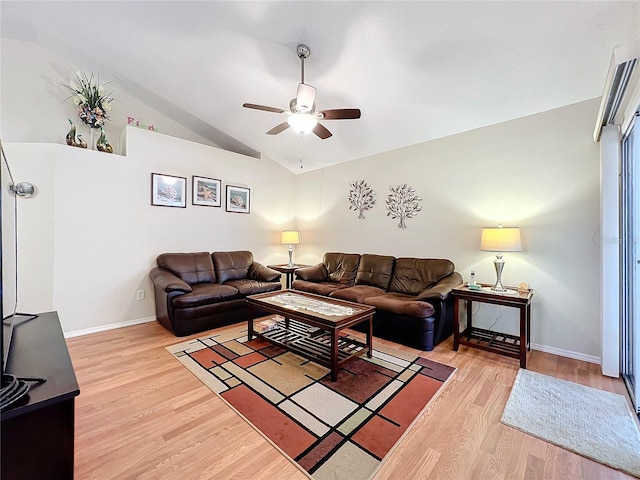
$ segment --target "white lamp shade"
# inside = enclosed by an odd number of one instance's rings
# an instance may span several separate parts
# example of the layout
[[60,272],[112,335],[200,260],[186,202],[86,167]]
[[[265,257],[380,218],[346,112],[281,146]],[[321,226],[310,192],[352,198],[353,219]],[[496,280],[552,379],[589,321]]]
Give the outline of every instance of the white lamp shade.
[[299,83],[298,87],[296,99],[296,107],[298,112],[312,112],[314,104],[316,95],[316,89],[309,85],[303,83]]
[[287,119],[287,121],[293,130],[294,130],[298,133],[305,134],[311,132],[318,122],[317,118],[311,114],[305,113],[298,113],[290,115]]
[[282,231],[281,238],[281,244],[300,244],[300,236],[299,231],[295,230],[284,230],[286,231]]
[[519,227],[510,227],[506,228],[500,227],[486,227],[482,229],[481,240],[481,245],[480,249],[483,251],[502,252],[509,252],[520,251],[522,250],[520,230]]

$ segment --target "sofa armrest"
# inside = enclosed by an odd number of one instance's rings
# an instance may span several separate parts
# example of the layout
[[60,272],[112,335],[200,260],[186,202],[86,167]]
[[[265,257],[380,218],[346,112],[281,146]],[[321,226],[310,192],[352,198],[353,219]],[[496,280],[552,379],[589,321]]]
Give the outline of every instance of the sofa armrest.
[[175,291],[185,293],[191,292],[192,290],[191,286],[187,283],[170,272],[159,267],[154,267],[150,273],[150,277],[155,287],[167,293]]
[[415,300],[425,300],[434,299],[440,301],[446,300],[453,288],[463,283],[461,275],[455,272],[445,277],[429,288],[422,291]]
[[265,266],[259,263],[254,261],[251,265],[249,269],[249,278],[260,281],[266,281],[266,282],[279,280],[281,276],[281,273],[275,270]]
[[328,276],[327,270],[323,263],[321,263],[314,266],[308,267],[304,267],[296,269],[295,272],[296,278],[299,279],[311,282],[322,282],[327,280]]

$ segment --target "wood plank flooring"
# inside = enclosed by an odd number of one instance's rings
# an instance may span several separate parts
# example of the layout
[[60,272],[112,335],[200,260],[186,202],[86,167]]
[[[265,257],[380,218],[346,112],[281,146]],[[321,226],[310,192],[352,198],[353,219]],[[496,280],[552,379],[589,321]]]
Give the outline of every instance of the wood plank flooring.
[[[301,480],[307,478],[254,429],[229,408],[166,351],[165,347],[203,334],[177,338],[154,322],[67,340],[81,391],[76,401],[76,441],[75,475],[77,479],[130,479]],[[518,369],[518,360],[462,346],[458,352],[452,352],[450,338],[430,352],[403,349],[458,368],[448,386],[398,446],[376,475],[375,480],[405,479],[494,480],[618,480],[634,478],[501,424],[500,419]],[[532,350],[527,363],[531,370],[608,391],[626,394],[622,380],[602,376],[597,365]],[[376,341],[398,347],[392,342]]]

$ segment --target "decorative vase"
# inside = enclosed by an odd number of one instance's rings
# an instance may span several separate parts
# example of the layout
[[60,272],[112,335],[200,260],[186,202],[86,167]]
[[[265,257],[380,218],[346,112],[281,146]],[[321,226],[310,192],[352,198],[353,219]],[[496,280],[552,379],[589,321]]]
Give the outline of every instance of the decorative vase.
[[109,143],[105,136],[105,133],[103,128],[101,128],[101,133],[97,141],[96,146],[97,150],[102,152],[109,153],[113,153],[113,149],[112,147]]
[[95,150],[96,149],[95,144],[95,139],[94,128],[90,127],[89,128],[90,133],[89,142],[89,149]]
[[68,119],[69,123],[71,124],[71,128],[69,132],[67,133],[66,137],[66,141],[67,145],[72,146],[77,146],[76,139],[76,128],[74,124],[71,120],[72,119]]
[[68,120],[71,125],[71,130],[67,133],[66,138],[66,143],[71,146],[83,148],[87,149],[87,143],[83,138],[82,140],[82,135],[78,134],[76,138],[76,128],[73,122],[69,118]]
[[75,146],[86,149],[87,147],[87,142],[83,139],[81,134],[78,134],[77,139],[78,139],[78,143]]

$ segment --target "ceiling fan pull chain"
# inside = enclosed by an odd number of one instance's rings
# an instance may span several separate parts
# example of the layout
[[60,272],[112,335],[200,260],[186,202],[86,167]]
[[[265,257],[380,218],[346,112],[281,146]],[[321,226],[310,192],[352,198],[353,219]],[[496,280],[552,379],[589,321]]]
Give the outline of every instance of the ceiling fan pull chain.
[[300,152],[299,159],[300,169],[303,169],[303,143],[304,135],[302,134],[300,134]]

